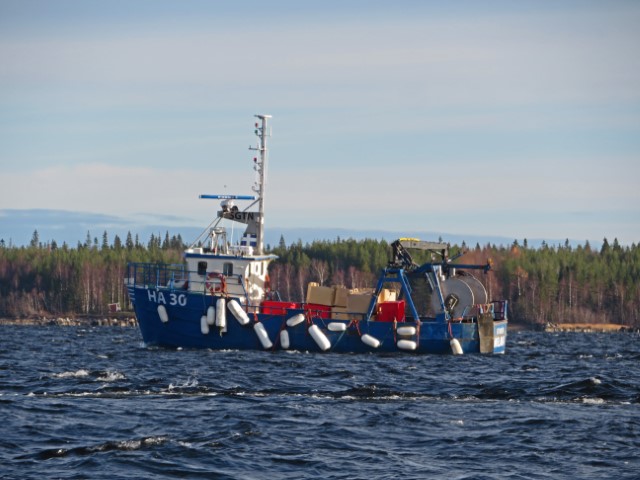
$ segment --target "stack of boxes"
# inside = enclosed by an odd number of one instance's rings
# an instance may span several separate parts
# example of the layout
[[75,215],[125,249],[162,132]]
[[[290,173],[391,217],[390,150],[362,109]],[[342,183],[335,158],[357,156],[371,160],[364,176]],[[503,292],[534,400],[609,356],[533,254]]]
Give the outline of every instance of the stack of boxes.
[[314,282],[308,284],[307,295],[305,307],[305,311],[309,311],[312,316],[328,319],[331,317],[331,309],[333,305],[335,295],[334,291],[334,287],[328,287],[320,286]]
[[[374,294],[373,289],[350,289],[340,286],[325,287],[313,282],[308,285],[305,310],[310,310],[311,315],[338,320],[361,320],[368,311]],[[376,306],[374,310],[374,315],[383,315],[379,319],[383,321],[404,321],[404,301],[396,302],[396,292],[388,289],[383,289],[376,299]]]

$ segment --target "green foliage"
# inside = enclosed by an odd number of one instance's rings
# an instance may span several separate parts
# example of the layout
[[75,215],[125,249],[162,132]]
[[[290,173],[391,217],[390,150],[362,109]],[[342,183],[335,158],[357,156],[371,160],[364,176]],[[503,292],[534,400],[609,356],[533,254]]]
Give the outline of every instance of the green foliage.
[[[491,300],[506,299],[510,305],[510,317],[513,321],[532,324],[585,322],[590,323],[604,322],[638,326],[640,322],[640,246],[621,247],[616,239],[611,245],[605,238],[601,252],[593,251],[588,243],[573,249],[568,241],[556,247],[543,243],[539,249],[529,248],[526,238],[521,245],[516,241],[508,248],[488,245],[469,250],[464,246],[451,245],[450,254],[453,258],[461,250],[468,250],[459,263],[484,263],[491,259],[494,268],[481,279],[486,286]],[[358,241],[354,240],[318,241],[303,246],[300,241],[287,248],[282,237],[278,246],[272,252],[280,257],[271,267],[273,286],[291,300],[300,302],[304,297],[304,289],[290,287],[299,278],[304,277],[309,281],[344,285],[350,288],[372,287],[380,271],[387,265],[390,253],[388,244],[384,241],[368,240]],[[418,263],[429,262],[429,252],[416,252],[413,259]]]
[[[509,247],[483,246],[477,245],[457,261],[461,263],[484,263],[491,259],[494,268],[486,275],[479,274],[491,299],[508,299],[512,321],[534,324],[539,323],[606,322],[640,326],[640,246],[622,247],[616,239],[610,243],[605,239],[600,250],[593,250],[589,244],[572,248],[568,241],[558,246],[543,245],[537,249],[529,248],[526,239],[521,244],[516,241]],[[74,248],[54,243],[42,245],[36,230],[29,246],[17,248],[0,242],[0,316],[14,316],[75,313],[104,314],[108,304],[118,302],[125,310],[129,304],[123,280],[128,262],[180,263],[185,246],[180,236],[152,235],[146,246],[129,232],[124,243],[116,235],[111,246],[107,232],[103,232],[101,244],[87,232],[87,240]],[[371,287],[390,259],[390,246],[386,241],[341,239],[303,244],[299,241],[288,246],[282,238],[270,252],[280,257],[270,267],[271,284],[283,297],[293,301],[304,301],[307,283],[313,281],[326,285],[343,285],[349,288]],[[414,259],[418,264],[429,261],[428,256],[415,253]],[[452,256],[467,246],[454,246],[450,247]]]
[[0,247],[0,315],[11,317],[33,316],[49,314],[105,314],[108,303],[118,303],[125,308],[129,302],[124,285],[127,262],[154,262],[173,263],[180,262],[184,246],[180,237],[173,237],[166,249],[123,248],[118,238],[111,247],[107,241],[107,232],[103,233],[103,241],[100,249],[88,232],[85,244],[79,243],[77,249],[71,249],[65,244],[59,248],[55,242],[42,246],[34,231],[34,238],[28,247],[14,248]]

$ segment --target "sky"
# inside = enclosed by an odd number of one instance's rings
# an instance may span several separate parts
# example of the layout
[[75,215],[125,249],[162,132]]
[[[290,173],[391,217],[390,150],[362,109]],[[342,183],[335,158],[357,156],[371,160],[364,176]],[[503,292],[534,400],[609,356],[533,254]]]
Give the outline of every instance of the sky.
[[626,244],[640,243],[640,2],[634,1],[346,1],[185,1],[0,0],[0,236],[11,236],[8,213],[48,210],[90,215],[135,227],[154,225],[206,227],[219,204],[198,198],[199,193],[251,194],[255,114],[272,114],[266,201],[266,227],[372,229],[396,232],[413,231],[601,242],[604,237]]

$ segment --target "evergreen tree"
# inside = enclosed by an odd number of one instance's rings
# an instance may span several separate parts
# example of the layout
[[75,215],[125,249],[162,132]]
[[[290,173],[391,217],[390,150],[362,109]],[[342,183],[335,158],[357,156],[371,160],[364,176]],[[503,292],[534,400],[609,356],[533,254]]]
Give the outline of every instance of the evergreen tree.
[[131,251],[134,247],[135,245],[133,241],[132,235],[130,231],[128,231],[125,243],[127,250]]
[[[484,264],[490,257],[493,261],[492,271],[482,278],[491,299],[505,298],[509,301],[510,321],[542,324],[549,322],[611,322],[640,327],[640,245],[623,246],[615,239],[611,245],[605,241],[601,250],[592,250],[589,243],[571,248],[566,243],[551,247],[545,243],[538,249],[529,249],[525,238],[520,247],[516,241],[511,246],[478,245],[458,262]],[[77,250],[64,243],[60,249],[54,239],[48,246],[49,252],[42,252],[39,235],[32,244],[38,248],[19,248],[0,242],[0,316],[34,316],[49,312],[54,314],[77,313],[101,314],[109,302],[118,301],[124,304],[127,293],[122,279],[126,274],[126,261],[179,263],[184,245],[179,235],[171,237],[169,249],[159,249],[161,236],[153,235],[148,248],[133,242],[130,231],[127,237],[128,251],[117,251],[121,240],[115,235],[113,247],[88,251],[86,243],[78,242]],[[372,287],[388,260],[389,246],[385,241],[338,239],[334,241],[316,241],[304,245],[301,240],[288,247],[280,242],[275,252],[279,258],[271,264],[270,273],[273,288],[292,301],[304,301],[307,281],[320,281],[327,285],[341,284],[350,287]],[[429,257],[411,253],[417,263],[429,262]],[[459,249],[455,245],[451,247],[452,258]]]
[[39,238],[39,234],[36,228],[33,233],[32,238],[30,242],[30,247],[34,248],[38,248],[40,242]]

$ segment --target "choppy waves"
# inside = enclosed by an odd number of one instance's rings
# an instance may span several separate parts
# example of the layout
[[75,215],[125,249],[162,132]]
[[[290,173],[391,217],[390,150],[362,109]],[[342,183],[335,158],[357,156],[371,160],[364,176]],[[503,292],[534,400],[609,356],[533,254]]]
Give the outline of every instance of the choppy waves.
[[0,452],[4,478],[41,478],[44,470],[50,478],[339,478],[638,478],[640,378],[638,336],[629,334],[561,334],[523,333],[510,336],[505,356],[334,355],[299,352],[219,352],[142,348],[136,331],[110,328],[82,329],[72,328],[3,327],[0,349],[0,409],[4,416]]

